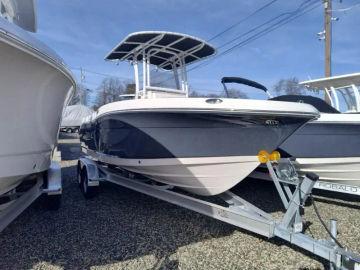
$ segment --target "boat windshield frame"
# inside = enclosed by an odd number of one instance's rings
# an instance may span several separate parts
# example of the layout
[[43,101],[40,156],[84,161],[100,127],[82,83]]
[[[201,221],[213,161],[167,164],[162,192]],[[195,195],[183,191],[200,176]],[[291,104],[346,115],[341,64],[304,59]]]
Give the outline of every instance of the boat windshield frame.
[[[217,50],[206,42],[198,38],[183,34],[170,32],[156,31],[147,31],[143,32],[137,32],[129,35],[112,50],[105,58],[105,60],[114,61],[129,61],[134,69],[135,91],[135,99],[142,98],[151,98],[164,95],[176,97],[188,97],[189,93],[189,88],[187,72],[187,65],[206,58],[215,54]],[[151,85],[151,77],[150,66],[152,65],[159,69],[173,72],[176,88],[159,87]],[[142,67],[142,74],[138,71]],[[142,88],[140,88],[140,81],[142,81]]]
[[301,82],[299,84],[304,86],[309,89],[321,90],[324,91],[330,102],[333,107],[339,111],[341,111],[341,105],[340,98],[344,99],[347,110],[343,113],[349,113],[360,112],[360,90],[358,85],[360,85],[360,73],[355,73],[353,74],[348,74],[344,75],[318,79]]

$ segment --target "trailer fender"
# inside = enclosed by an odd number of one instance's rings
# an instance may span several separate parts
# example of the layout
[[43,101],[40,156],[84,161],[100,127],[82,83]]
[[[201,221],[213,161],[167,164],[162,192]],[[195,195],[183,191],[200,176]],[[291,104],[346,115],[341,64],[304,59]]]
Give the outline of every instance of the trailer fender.
[[86,158],[80,158],[78,164],[78,174],[80,177],[80,174],[85,172],[87,174],[88,184],[90,186],[99,186],[99,180],[100,180],[98,168],[95,162]]
[[50,167],[47,172],[47,181],[44,182],[48,185],[43,189],[43,193],[47,193],[49,195],[57,195],[62,194],[62,182],[61,167],[59,163],[55,161],[52,161]]

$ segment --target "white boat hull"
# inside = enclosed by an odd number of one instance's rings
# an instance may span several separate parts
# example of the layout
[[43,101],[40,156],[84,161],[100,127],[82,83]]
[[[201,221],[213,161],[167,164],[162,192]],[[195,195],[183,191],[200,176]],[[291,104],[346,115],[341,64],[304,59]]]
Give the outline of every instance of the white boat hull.
[[222,193],[230,189],[248,176],[259,164],[257,157],[212,157],[210,158],[196,158],[168,160],[146,160],[146,166],[123,166],[125,169],[148,176],[150,178],[163,183],[179,187],[192,193],[205,196],[210,196]]
[[299,174],[305,174],[309,172],[316,173],[321,181],[331,182],[335,182],[343,184],[358,186],[360,187],[360,157],[347,157],[345,158],[302,158],[296,159],[295,164],[297,170]]
[[[298,174],[302,176],[310,172],[316,173],[319,177],[319,181],[315,184],[314,188],[331,191],[351,194],[356,195],[360,195],[360,157],[348,157],[346,158],[298,158],[293,164],[295,167]],[[249,176],[258,179],[272,181],[267,170],[266,172],[264,167],[257,169]]]
[[17,185],[24,176],[44,171],[48,169],[50,165],[52,151],[55,147],[64,103],[69,97],[74,84],[72,77],[68,74],[60,64],[53,61],[43,52],[33,46],[29,45],[29,42],[36,42],[30,38],[28,43],[26,39],[27,33],[1,20],[1,27],[8,31],[19,31],[19,33],[6,33],[0,32],[0,146],[0,195]]
[[195,158],[177,158],[155,159],[124,159],[95,152],[91,150],[85,149],[84,151],[96,160],[109,164],[115,165],[135,173],[139,173],[159,182],[181,188],[195,194],[206,196],[216,195],[224,192],[230,189],[248,176],[259,164],[258,160],[256,156],[213,157]]

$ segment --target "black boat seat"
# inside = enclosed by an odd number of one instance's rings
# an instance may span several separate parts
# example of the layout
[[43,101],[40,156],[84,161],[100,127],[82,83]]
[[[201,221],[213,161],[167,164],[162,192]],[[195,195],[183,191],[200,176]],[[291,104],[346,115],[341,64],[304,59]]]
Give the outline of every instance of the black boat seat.
[[275,97],[268,100],[281,101],[293,102],[304,103],[309,104],[313,106],[319,111],[323,113],[334,113],[336,114],[341,113],[323,100],[319,98],[307,95],[284,95],[276,97]]

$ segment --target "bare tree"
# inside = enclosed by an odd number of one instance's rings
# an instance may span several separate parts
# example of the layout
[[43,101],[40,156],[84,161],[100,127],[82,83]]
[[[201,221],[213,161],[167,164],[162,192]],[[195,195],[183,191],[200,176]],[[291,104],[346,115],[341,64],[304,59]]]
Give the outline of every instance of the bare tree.
[[214,93],[199,93],[199,92],[195,90],[191,90],[189,93],[189,97],[194,97],[192,98],[200,97],[207,98],[205,97],[213,98],[217,98],[221,96]]
[[[196,91],[197,90],[192,90],[189,94],[190,97],[200,97],[217,98],[224,97],[223,95],[214,93],[206,93],[202,94]],[[239,90],[233,89],[228,89],[229,98],[236,98],[245,99],[249,97],[246,94]]]
[[193,90],[189,92],[189,97],[201,97],[201,94],[196,91],[197,90]]
[[277,82],[273,88],[273,89],[277,96],[286,94],[291,95],[301,95],[305,94],[305,88],[301,85],[299,85],[299,80],[295,77],[291,77],[293,78],[283,79],[282,79]]
[[125,94],[126,92],[126,84],[118,78],[112,77],[106,77],[108,78],[104,78],[97,89],[95,101],[97,107],[99,107],[105,104],[116,101],[120,100],[120,95]]
[[227,92],[228,92],[228,96],[229,98],[246,99],[248,98],[247,94],[241,91],[242,90],[232,89],[228,89]]
[[81,84],[78,84],[76,88],[73,96],[69,103],[69,105],[73,105],[80,104],[87,106],[89,102],[89,96],[92,91]]

